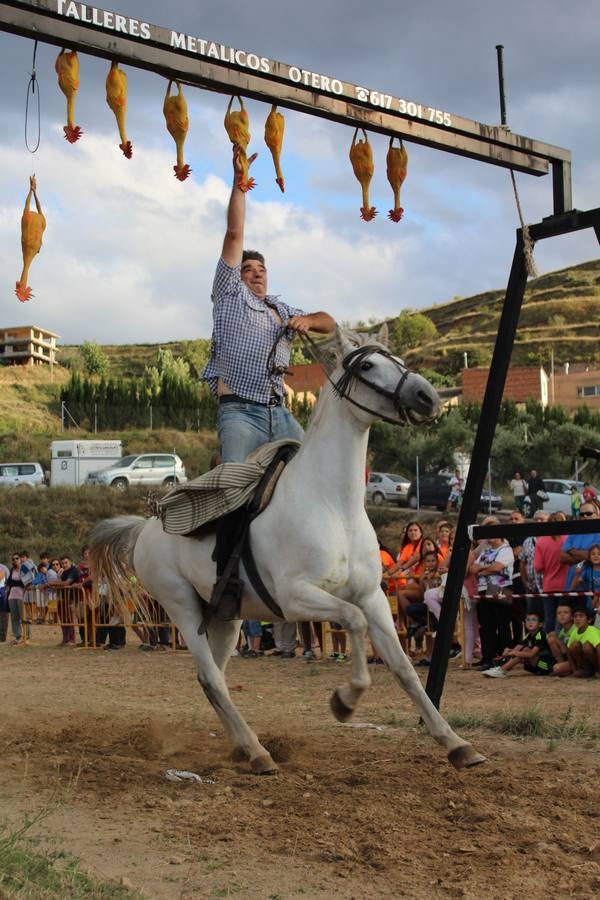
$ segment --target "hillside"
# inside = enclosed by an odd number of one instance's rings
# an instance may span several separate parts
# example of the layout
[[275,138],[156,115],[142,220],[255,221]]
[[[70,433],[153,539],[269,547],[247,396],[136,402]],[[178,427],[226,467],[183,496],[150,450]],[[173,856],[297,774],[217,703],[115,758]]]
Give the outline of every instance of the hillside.
[[[580,361],[600,363],[600,258],[544,275],[529,281],[525,295],[513,358],[513,365],[548,364],[552,346],[556,363]],[[440,335],[430,343],[406,352],[405,357],[412,363],[444,371],[457,371],[462,365],[463,352],[468,352],[472,364],[489,362],[498,326],[504,295],[504,288],[464,298],[458,298],[418,311],[432,319]],[[134,377],[142,374],[145,366],[154,364],[159,345],[179,355],[185,342],[179,341],[164,344],[104,345],[103,349],[110,359],[110,374],[115,376]],[[65,346],[60,349],[59,359],[64,364],[77,359],[77,346]]]
[[[593,260],[582,264],[546,274],[528,283],[512,362],[516,365],[548,364],[552,347],[556,363],[582,361],[600,364],[600,260]],[[45,367],[0,367],[0,458],[36,458],[45,463],[48,456],[48,437],[60,434],[60,386],[70,377],[66,365],[77,364],[78,346],[60,347],[59,358],[63,364],[54,367],[53,374]],[[470,364],[486,363],[490,359],[502,306],[504,291],[496,290],[465,298],[459,298],[418,311],[428,316],[438,328],[438,336],[431,343],[406,351],[404,355],[412,365],[430,367],[442,372],[456,373],[463,366],[463,354],[467,351]],[[110,359],[109,376],[134,377],[142,374],[145,367],[155,363],[160,345],[177,356],[188,342],[179,341],[165,344],[107,345],[102,348]],[[123,437],[128,450],[163,449],[188,445],[193,435],[159,431],[142,431],[110,436]],[[192,468],[195,472],[209,454],[208,450],[194,455]],[[215,441],[204,436],[200,443]]]
[[[512,360],[513,365],[549,364],[550,348],[554,350],[555,363],[582,361],[593,363],[600,362],[600,259],[543,275],[529,281],[525,295]],[[440,333],[436,340],[406,353],[407,360],[442,371],[462,367],[462,355],[466,350],[473,364],[489,362],[493,348],[504,298],[504,290],[496,290],[465,298],[461,298],[418,311],[430,317]]]

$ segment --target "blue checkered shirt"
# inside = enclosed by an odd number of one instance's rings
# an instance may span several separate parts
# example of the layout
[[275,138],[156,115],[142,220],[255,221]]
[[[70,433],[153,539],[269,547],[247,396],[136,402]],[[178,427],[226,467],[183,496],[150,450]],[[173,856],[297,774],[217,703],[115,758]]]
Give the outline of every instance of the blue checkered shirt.
[[[271,374],[267,368],[267,361],[280,327],[269,307],[277,312],[284,326],[293,316],[306,314],[301,310],[287,306],[277,296],[269,295],[264,300],[258,299],[240,279],[241,264],[231,268],[221,257],[217,266],[211,298],[213,302],[213,326],[211,356],[203,375],[213,392],[217,393],[217,382],[220,377],[233,393],[248,400],[266,405],[273,397],[284,398],[283,374]],[[284,368],[288,366],[294,331],[287,329],[277,348],[272,366]]]

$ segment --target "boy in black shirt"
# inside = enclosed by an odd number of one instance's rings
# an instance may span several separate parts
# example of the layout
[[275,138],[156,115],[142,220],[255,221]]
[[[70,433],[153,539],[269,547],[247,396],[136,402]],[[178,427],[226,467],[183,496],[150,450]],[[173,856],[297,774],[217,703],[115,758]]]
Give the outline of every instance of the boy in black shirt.
[[546,635],[542,628],[542,619],[537,613],[528,613],[525,620],[526,636],[524,640],[515,647],[505,649],[502,659],[499,665],[483,672],[486,677],[503,678],[514,668],[522,663],[525,670],[537,675],[547,675],[551,673],[555,663],[554,657],[548,646]]

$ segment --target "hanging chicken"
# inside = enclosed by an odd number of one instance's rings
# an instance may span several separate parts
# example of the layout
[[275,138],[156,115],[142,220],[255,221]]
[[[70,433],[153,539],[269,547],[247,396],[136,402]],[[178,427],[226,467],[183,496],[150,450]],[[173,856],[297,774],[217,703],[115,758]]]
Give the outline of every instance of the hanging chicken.
[[264,136],[265,142],[271,152],[276,172],[276,182],[283,193],[284,191],[284,181],[283,174],[280,167],[280,157],[283,140],[285,124],[285,120],[282,114],[278,112],[274,103],[265,123],[265,131]]
[[358,126],[355,130],[352,143],[349,154],[354,173],[361,185],[362,189],[362,197],[361,218],[365,221],[371,221],[377,214],[377,210],[369,205],[369,187],[374,171],[374,167],[372,150],[365,129],[361,129],[364,135],[364,140],[356,140],[359,130]]
[[231,106],[235,96],[231,96],[224,120],[225,128],[229,137],[233,144],[237,144],[240,148],[239,159],[242,169],[237,181],[238,186],[244,193],[256,186],[254,179],[249,176],[249,168],[251,160],[248,160],[246,152],[250,139],[249,122],[248,114],[244,107],[242,98],[238,96],[241,108],[239,111],[231,111]]
[[127,77],[125,73],[118,68],[118,62],[113,60],[106,81],[106,97],[107,103],[114,114],[116,118],[120,136],[121,142],[119,146],[126,158],[131,160],[132,154],[132,142],[128,140],[125,129],[125,121],[127,101]]
[[[42,237],[46,226],[46,222],[36,191],[36,180],[34,174],[30,179],[30,188],[26,198],[24,209],[21,220],[21,238],[23,261],[23,269],[20,279],[16,283],[15,293],[21,302],[29,301],[33,295],[31,288],[27,286],[29,268],[33,259],[40,249],[42,244]],[[37,212],[30,209],[32,195],[35,200]]]
[[66,140],[70,143],[74,143],[81,137],[83,133],[80,127],[74,124],[74,114],[75,98],[79,85],[79,63],[76,51],[67,51],[63,48],[56,59],[55,67],[58,77],[58,84],[67,99],[67,124],[63,128]]
[[186,180],[191,171],[191,167],[183,162],[183,148],[189,126],[189,121],[187,105],[179,82],[175,81],[178,91],[177,95],[170,96],[172,81],[170,79],[167,89],[163,106],[163,112],[165,117],[167,129],[175,141],[177,150],[177,162],[174,168],[175,177],[181,181]]
[[394,137],[390,137],[389,147],[386,160],[387,166],[387,177],[394,193],[394,208],[389,211],[389,219],[397,223],[402,218],[404,210],[400,205],[400,189],[406,177],[407,173],[408,156],[401,139],[399,147],[392,147],[393,143]]

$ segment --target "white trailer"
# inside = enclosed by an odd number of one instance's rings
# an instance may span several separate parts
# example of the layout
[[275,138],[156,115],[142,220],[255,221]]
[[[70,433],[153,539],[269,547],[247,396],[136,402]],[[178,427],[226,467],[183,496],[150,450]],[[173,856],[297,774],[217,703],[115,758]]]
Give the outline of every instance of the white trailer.
[[122,457],[122,442],[118,440],[59,440],[51,443],[51,459],[50,486],[64,486],[77,487],[85,483],[88,473],[107,468]]

